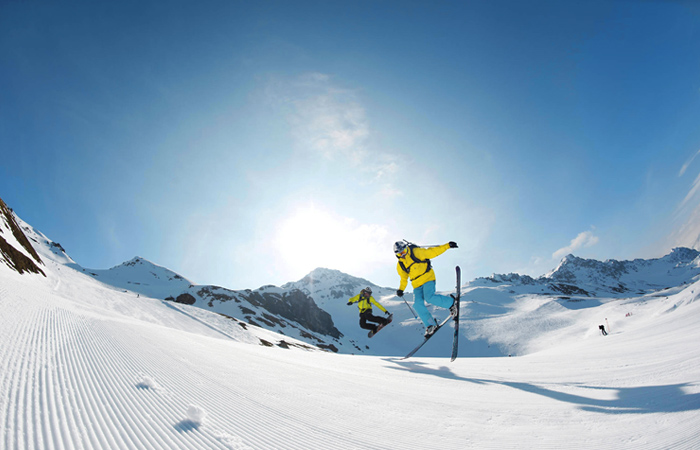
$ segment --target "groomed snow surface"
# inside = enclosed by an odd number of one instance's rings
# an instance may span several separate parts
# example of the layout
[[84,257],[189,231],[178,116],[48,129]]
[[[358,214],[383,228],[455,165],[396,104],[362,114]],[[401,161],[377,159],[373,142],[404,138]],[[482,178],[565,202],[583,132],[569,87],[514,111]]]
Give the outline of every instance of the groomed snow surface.
[[[450,364],[448,348],[444,358],[352,356],[293,347],[287,349],[263,346],[237,323],[208,312],[125,293],[102,284],[66,266],[49,260],[44,267],[47,275],[20,275],[0,266],[0,448],[5,449],[463,449],[617,449],[700,449],[700,307],[698,282],[666,296],[650,296],[607,303],[605,313],[612,318],[610,335],[604,337],[583,321],[579,335],[537,336],[539,327],[528,331],[540,349],[521,357],[460,358]],[[508,328],[528,327],[511,317]],[[406,342],[406,352],[421,338],[416,335],[416,342]],[[461,349],[468,349],[470,341],[463,339]]]

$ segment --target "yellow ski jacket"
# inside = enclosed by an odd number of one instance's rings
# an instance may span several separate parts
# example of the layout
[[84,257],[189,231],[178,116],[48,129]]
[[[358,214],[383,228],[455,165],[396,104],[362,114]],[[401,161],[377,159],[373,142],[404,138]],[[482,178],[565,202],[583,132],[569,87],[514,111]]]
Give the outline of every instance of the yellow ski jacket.
[[449,243],[438,246],[425,248],[421,247],[409,248],[407,255],[400,259],[397,265],[397,271],[401,279],[399,290],[405,290],[410,277],[413,289],[417,288],[430,281],[436,280],[435,274],[428,260],[440,255],[450,248]]
[[371,296],[369,298],[365,297],[359,294],[347,300],[349,303],[353,303],[358,302],[358,306],[360,313],[367,311],[372,309],[372,304],[376,305],[380,309],[385,312],[387,312],[387,310]]

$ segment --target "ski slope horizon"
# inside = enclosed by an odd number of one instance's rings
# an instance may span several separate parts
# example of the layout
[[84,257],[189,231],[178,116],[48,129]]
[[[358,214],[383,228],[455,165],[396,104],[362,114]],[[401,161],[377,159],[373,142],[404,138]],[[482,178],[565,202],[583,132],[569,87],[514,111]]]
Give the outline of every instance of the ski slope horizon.
[[[700,347],[700,279],[685,267],[686,282],[648,293],[605,298],[558,294],[553,297],[521,292],[513,304],[510,291],[488,287],[495,281],[486,279],[468,289],[484,302],[465,300],[463,313],[471,332],[488,333],[492,342],[520,340],[517,357],[463,357],[450,364],[447,348],[442,358],[421,353],[406,361],[394,356],[338,354],[320,350],[303,341],[231,319],[202,308],[133,294],[92,277],[55,246],[35,245],[44,274],[20,273],[0,263],[0,447],[7,449],[176,449],[345,449],[584,448],[691,449],[700,447]],[[374,340],[400,334],[399,325],[384,329]],[[602,336],[594,325],[609,317],[608,336]],[[481,343],[465,333],[461,349]],[[20,252],[26,253],[7,232],[1,234]],[[519,287],[533,289],[526,279]]]
[[[316,269],[300,280],[279,286],[266,285],[254,290],[234,291],[217,286],[195,285],[185,277],[138,256],[109,269],[86,269],[75,262],[62,247],[15,215],[21,227],[42,254],[124,292],[173,301],[181,295],[190,296],[189,304],[221,314],[337,352],[381,356],[403,356],[419,341],[424,327],[411,308],[412,292],[401,299],[395,296],[395,288],[378,286],[370,281],[330,269]],[[676,286],[700,274],[700,252],[680,248],[659,259],[601,263],[593,260],[582,260],[572,255],[564,257],[558,267],[535,280],[527,275],[512,274],[478,278],[462,285],[463,320],[465,326],[461,334],[471,343],[461,352],[465,357],[521,355],[540,349],[529,334],[529,328],[538,327],[556,334],[577,335],[583,331],[595,333],[605,318],[625,315],[627,311],[613,311],[620,300],[637,294],[657,292],[670,286]],[[345,301],[367,286],[373,289],[375,298],[394,314],[394,322],[382,332],[381,338],[368,339],[366,330],[359,328],[357,306],[348,307]],[[287,300],[292,308],[315,308],[318,314],[326,314],[328,324],[322,330],[302,322],[299,328],[298,317],[274,311],[258,302],[260,295],[283,297],[296,291],[304,292],[306,299],[292,296]],[[435,336],[420,352],[423,356],[442,356],[452,343],[450,333],[442,331]],[[435,319],[443,318],[447,311],[430,307]],[[609,278],[610,272],[631,272],[621,277]],[[588,321],[586,328],[574,324],[584,319]],[[581,278],[579,287],[570,285],[576,277]],[[525,321],[530,325],[526,328],[514,324]],[[436,269],[442,277],[445,269]]]

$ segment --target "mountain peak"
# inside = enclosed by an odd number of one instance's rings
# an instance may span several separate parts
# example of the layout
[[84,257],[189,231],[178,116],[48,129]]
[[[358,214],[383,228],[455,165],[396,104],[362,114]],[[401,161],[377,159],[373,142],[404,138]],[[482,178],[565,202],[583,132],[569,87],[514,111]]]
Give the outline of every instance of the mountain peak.
[[303,284],[312,285],[333,283],[338,284],[362,284],[368,286],[377,286],[366,279],[356,277],[345,273],[339,270],[318,267],[309,273],[296,283],[286,283],[283,287],[299,283]]
[[672,249],[672,252],[665,257],[675,262],[690,262],[696,260],[700,255],[700,251],[694,249],[683,247],[677,247]]
[[130,260],[106,270],[89,269],[83,269],[84,272],[101,281],[114,286],[127,290],[138,292],[142,294],[157,297],[159,296],[163,286],[171,286],[176,285],[181,289],[185,289],[193,284],[188,280],[171,270],[153,263],[143,257],[137,256]]
[[130,260],[124,262],[112,268],[116,268],[124,266],[128,267],[132,267],[138,265],[151,265],[156,267],[160,267],[146,259],[139,256],[136,256]]
[[583,259],[571,254],[567,254],[566,256],[562,258],[561,263],[574,263],[581,260]]

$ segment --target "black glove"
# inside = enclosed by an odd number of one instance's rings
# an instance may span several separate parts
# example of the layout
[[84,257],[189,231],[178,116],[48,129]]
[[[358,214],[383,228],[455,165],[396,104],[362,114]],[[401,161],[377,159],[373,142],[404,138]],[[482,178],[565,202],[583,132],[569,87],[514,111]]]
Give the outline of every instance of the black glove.
[[404,291],[400,289],[396,291],[396,295],[399,297],[402,297],[404,293]]
[[458,248],[458,246],[456,242],[452,241],[449,242],[449,247],[452,248]]
[[385,311],[385,315],[390,315],[389,311]]
[[352,305],[353,303],[349,301],[348,303],[347,301],[347,305]]

